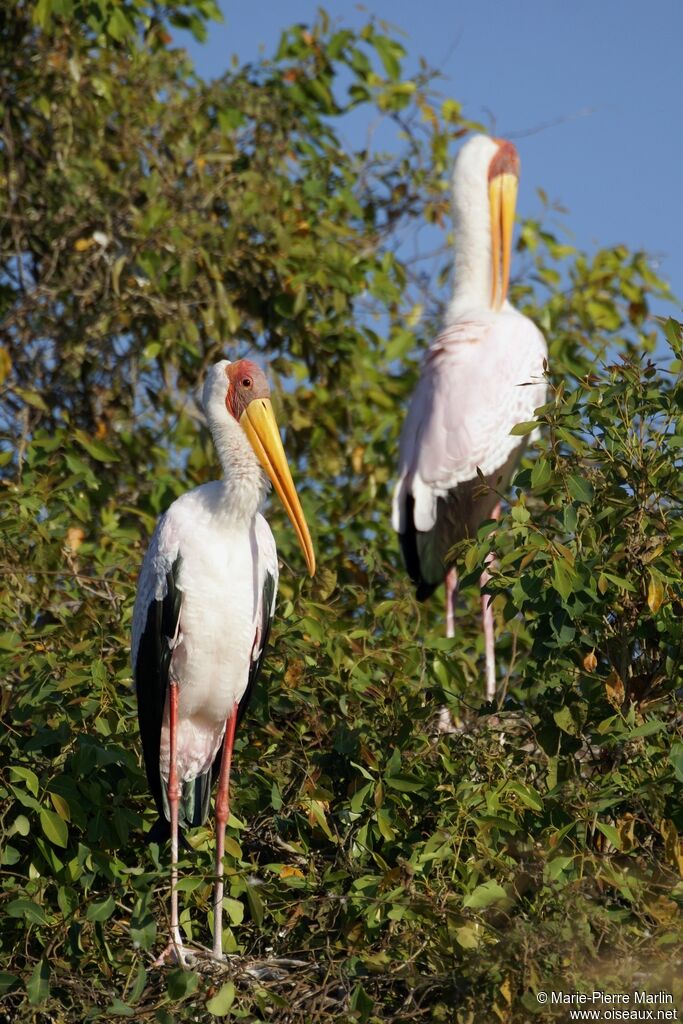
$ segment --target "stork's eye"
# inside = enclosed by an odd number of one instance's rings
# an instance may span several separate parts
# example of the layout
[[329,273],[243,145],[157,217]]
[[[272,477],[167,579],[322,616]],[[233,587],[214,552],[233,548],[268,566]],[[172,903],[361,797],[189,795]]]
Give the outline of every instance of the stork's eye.
[[241,383],[243,387],[248,389],[252,387],[252,379],[248,377],[244,377],[241,382]]

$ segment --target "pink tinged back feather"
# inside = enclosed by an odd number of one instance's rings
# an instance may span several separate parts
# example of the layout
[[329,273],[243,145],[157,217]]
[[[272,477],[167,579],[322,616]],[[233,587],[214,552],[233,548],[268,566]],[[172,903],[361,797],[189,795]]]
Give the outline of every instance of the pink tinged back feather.
[[413,397],[402,433],[399,460],[399,479],[394,498],[393,522],[398,532],[405,532],[405,502],[408,492],[414,497],[414,523],[417,529],[425,532],[435,525],[437,499],[459,484],[476,478],[478,468],[486,476],[494,475],[505,466],[514,450],[524,446],[525,438],[509,435],[514,424],[533,419],[534,409],[545,402],[546,385],[543,375],[547,349],[543,336],[529,319],[509,308],[479,321],[454,324],[436,338],[427,353],[421,377]]

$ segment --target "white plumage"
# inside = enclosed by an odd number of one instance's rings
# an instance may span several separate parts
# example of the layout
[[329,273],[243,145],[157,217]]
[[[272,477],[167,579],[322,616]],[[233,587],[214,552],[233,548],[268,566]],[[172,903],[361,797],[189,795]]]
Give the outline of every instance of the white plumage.
[[[481,522],[498,514],[498,492],[507,485],[528,439],[509,433],[518,422],[533,420],[534,410],[545,402],[546,342],[536,326],[506,301],[520,159],[511,143],[476,135],[461,148],[455,163],[452,183],[456,254],[452,294],[441,331],[427,351],[401,434],[397,483],[393,498],[392,523],[399,535],[408,572],[415,583],[419,600],[427,597],[445,580],[447,635],[452,636],[457,579],[451,551],[461,539],[474,535]],[[487,695],[494,695],[493,622],[487,597],[482,604],[486,639]]]
[[150,834],[156,839],[162,839],[171,825],[171,941],[161,957],[184,962],[178,912],[177,881],[178,828],[202,824],[208,816],[212,779],[220,769],[216,813],[217,826],[213,956],[222,958],[223,840],[229,813],[229,780],[235,728],[257,679],[275,605],[278,571],[274,537],[259,510],[270,478],[294,526],[311,573],[316,569],[310,536],[285,457],[263,372],[248,359],[232,363],[224,360],[209,369],[203,393],[203,405],[223,472],[222,480],[200,486],[176,500],[158,522],[141,569],[133,617],[132,658],[138,701],[138,714],[147,776],[161,818]]
[[[273,577],[276,590],[278,577],[277,556],[273,535],[263,515],[235,521],[225,508],[229,506],[225,490],[231,485],[224,480],[204,485],[178,498],[159,520],[141,570],[132,627],[132,660],[135,665],[140,638],[146,624],[149,601],[166,597],[166,577],[180,553],[181,557],[177,585],[182,594],[180,617],[169,670],[179,687],[178,770],[181,782],[189,781],[209,769],[220,747],[230,711],[241,700],[247,686],[250,666],[260,654],[266,619],[274,614],[275,599],[270,608],[263,608],[263,591],[267,572]],[[166,707],[161,737],[161,776],[168,782],[169,752],[168,711]]]
[[411,493],[414,500],[413,519],[416,530],[427,532],[437,523],[437,498],[445,498],[457,485],[477,478],[477,468],[486,477],[494,475],[516,450],[521,454],[526,439],[509,434],[515,424],[533,419],[534,410],[545,401],[546,386],[543,374],[547,350],[544,338],[533,323],[508,305],[507,309],[471,320],[451,323],[433,342],[425,357],[421,377],[410,404],[401,437],[399,453],[399,477],[393,498],[392,523],[398,534],[406,531],[406,494]]

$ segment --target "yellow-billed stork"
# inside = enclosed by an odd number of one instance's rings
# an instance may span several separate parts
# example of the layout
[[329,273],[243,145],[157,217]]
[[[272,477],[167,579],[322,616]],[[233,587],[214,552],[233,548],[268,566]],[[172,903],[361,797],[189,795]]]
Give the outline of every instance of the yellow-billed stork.
[[184,965],[185,959],[179,927],[177,884],[178,829],[200,825],[208,816],[212,780],[218,773],[213,955],[222,959],[223,856],[226,824],[229,814],[229,779],[235,729],[243,714],[259,674],[273,614],[278,578],[277,552],[272,533],[260,510],[270,478],[296,531],[311,576],[315,571],[315,558],[309,531],[288,467],[263,372],[252,362],[245,359],[232,363],[224,359],[210,368],[203,390],[203,406],[223,472],[222,479],[201,486],[179,497],[159,519],[140,572],[132,629],[132,660],[146,773],[160,816],[150,836],[160,839],[171,836],[171,938],[157,964],[169,957]]
[[[507,300],[514,217],[519,175],[519,155],[511,142],[479,135],[471,138],[460,150],[453,170],[452,195],[456,249],[453,291],[440,333],[429,347],[400,437],[399,476],[393,499],[393,525],[399,536],[406,566],[422,601],[445,581],[447,636],[453,636],[458,577],[449,552],[458,541],[475,534],[482,521],[500,514],[497,491],[507,486],[526,441],[509,433],[517,423],[533,419],[534,410],[545,401],[544,373],[547,350],[545,340],[533,322],[513,308]],[[482,594],[482,612],[485,642],[487,699],[495,697],[494,625],[489,596]],[[483,588],[489,578],[485,570],[480,580]],[[483,486],[477,471],[482,473],[490,487]]]

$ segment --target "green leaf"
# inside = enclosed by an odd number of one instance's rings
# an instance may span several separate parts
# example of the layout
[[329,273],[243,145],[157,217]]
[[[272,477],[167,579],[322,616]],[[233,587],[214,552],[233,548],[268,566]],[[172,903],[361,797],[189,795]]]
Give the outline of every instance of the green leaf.
[[137,899],[131,918],[130,929],[131,941],[145,951],[152,949],[156,939],[157,927],[152,905],[152,895],[150,891]]
[[36,903],[32,900],[24,898],[20,898],[12,901],[5,907],[6,913],[13,917],[23,917],[32,924],[46,924],[47,920],[43,907]]
[[46,1000],[49,994],[49,984],[50,970],[48,962],[46,958],[41,958],[36,964],[26,987],[29,1003],[32,1005],[36,1005]]
[[507,789],[517,795],[525,806],[540,813],[543,809],[543,801],[541,797],[532,787],[516,781],[512,781],[507,784]]
[[227,1015],[233,1003],[235,995],[235,984],[231,981],[224,983],[217,993],[206,1003],[206,1009],[213,1015],[217,1017],[222,1017]]
[[28,790],[32,793],[34,797],[38,797],[39,785],[39,781],[37,775],[30,769],[20,766],[12,766],[10,769],[10,774],[13,779],[24,781]]
[[400,63],[399,58],[403,56],[405,52],[401,46],[396,41],[385,36],[375,35],[373,39],[373,43],[379,55],[385,70],[388,76],[392,81],[396,81],[400,74]]
[[480,936],[478,927],[474,924],[470,924],[459,927],[455,931],[455,936],[458,943],[463,949],[475,949],[479,947],[480,943]]
[[675,742],[671,747],[669,754],[669,760],[674,770],[675,775],[678,780],[683,782],[683,742]]
[[621,589],[634,593],[637,592],[637,588],[628,580],[603,570],[602,575],[608,580],[613,583]]
[[107,1012],[113,1016],[133,1018],[136,1014],[136,1010],[132,1007],[124,1003],[118,998],[114,998],[111,1004],[107,1008]]
[[119,7],[115,7],[109,19],[107,26],[107,32],[115,41],[120,42],[134,33],[134,27]]
[[225,852],[231,856],[238,860],[242,860],[242,851],[238,842],[231,837],[226,835],[225,840]]
[[374,1001],[365,991],[362,985],[358,983],[352,992],[349,1006],[355,1018],[363,1024],[367,1022],[374,1007]]
[[248,883],[246,891],[251,915],[256,925],[260,927],[263,923],[264,915],[264,906],[256,887]]
[[195,972],[179,968],[170,971],[167,977],[167,992],[170,1000],[174,1002],[179,1001],[186,998],[196,990],[199,984],[199,976]]
[[131,1004],[135,1004],[139,1000],[143,993],[147,984],[148,978],[147,970],[139,963],[135,981],[129,993],[128,997]]
[[40,820],[43,831],[48,840],[55,845],[62,848],[66,848],[68,841],[68,829],[64,820],[56,813],[43,807],[40,811]]
[[119,460],[118,454],[106,444],[100,440],[89,438],[82,431],[78,430],[74,434],[75,438],[88,453],[92,457],[98,461],[103,462],[115,462]]
[[86,919],[90,921],[99,922],[107,920],[113,913],[116,905],[113,897],[111,895],[103,901],[90,904],[87,909],[86,914]]
[[380,833],[384,839],[390,841],[394,839],[397,834],[392,826],[391,815],[386,809],[382,808],[376,812],[377,823]]
[[482,910],[496,903],[507,899],[507,894],[501,885],[494,880],[489,880],[479,885],[468,895],[463,900],[463,907],[474,910]]
[[385,776],[385,784],[389,787],[401,792],[418,792],[424,789],[425,785],[425,780],[418,779],[412,776],[404,775],[395,775],[391,776]]
[[583,724],[584,718],[576,705],[565,706],[553,713],[553,718],[558,727],[564,732],[574,736],[580,734]]
[[37,0],[33,7],[31,17],[34,25],[44,30],[49,29],[53,11],[53,0]]
[[20,983],[19,977],[9,972],[0,971],[0,996],[11,990]]
[[555,558],[553,564],[553,586],[563,599],[567,600],[573,591],[576,577],[566,560],[562,558]]
[[567,481],[567,488],[572,498],[578,502],[587,504],[593,501],[594,495],[594,489],[587,479],[578,475],[571,475]]
[[552,477],[552,471],[550,461],[541,455],[536,461],[533,466],[531,474],[531,486],[535,489],[542,489],[548,484]]
[[614,826],[601,822],[596,823],[598,829],[618,851],[622,849],[622,841],[618,830]]
[[521,436],[528,435],[539,427],[538,421],[534,420],[532,421],[526,421],[516,424],[509,432],[511,436]]
[[242,923],[244,916],[244,906],[241,901],[230,897],[223,897],[223,906],[233,925],[238,925]]

